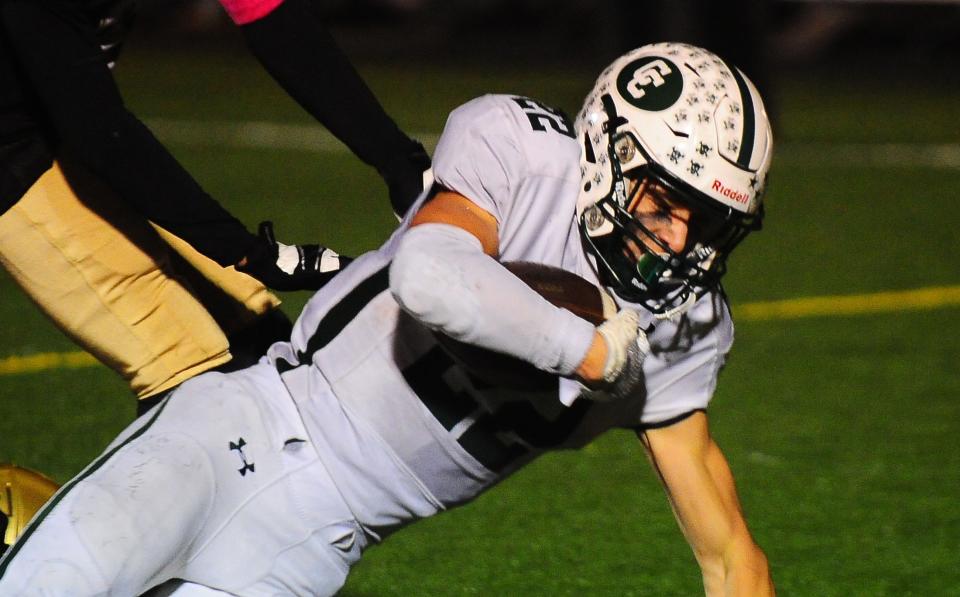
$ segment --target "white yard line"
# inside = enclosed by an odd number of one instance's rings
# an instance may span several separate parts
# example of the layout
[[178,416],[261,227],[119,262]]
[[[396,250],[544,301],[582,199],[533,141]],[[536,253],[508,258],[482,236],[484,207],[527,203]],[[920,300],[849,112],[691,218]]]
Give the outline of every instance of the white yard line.
[[[148,119],[146,123],[165,143],[188,147],[221,147],[251,149],[278,149],[325,153],[348,153],[348,149],[324,128],[318,125],[306,125],[251,121],[247,122],[218,122]],[[431,148],[436,145],[439,135],[432,133],[419,133],[412,136]]]
[[796,142],[783,144],[776,149],[775,160],[793,164],[860,166],[890,168],[903,167],[924,167],[936,169],[960,169],[960,143],[835,143]]
[[[300,124],[288,124],[258,121],[240,122],[221,122],[150,119],[146,123],[163,141],[175,146],[194,147],[290,150],[325,153],[348,153],[347,148],[320,125]],[[960,169],[960,143],[863,143],[821,142],[784,142],[777,147],[777,160],[791,164],[826,164],[877,167],[928,167],[938,169]],[[430,149],[436,146],[439,135],[433,132],[416,132],[411,135]]]

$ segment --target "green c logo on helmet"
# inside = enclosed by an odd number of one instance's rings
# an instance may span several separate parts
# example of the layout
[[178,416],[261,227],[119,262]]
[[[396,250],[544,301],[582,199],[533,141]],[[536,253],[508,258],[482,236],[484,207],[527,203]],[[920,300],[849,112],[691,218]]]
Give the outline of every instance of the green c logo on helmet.
[[620,72],[617,78],[617,89],[621,96],[629,103],[638,109],[650,111],[659,111],[671,107],[679,98],[683,89],[683,77],[677,66],[669,60],[655,56],[647,56],[630,62]]

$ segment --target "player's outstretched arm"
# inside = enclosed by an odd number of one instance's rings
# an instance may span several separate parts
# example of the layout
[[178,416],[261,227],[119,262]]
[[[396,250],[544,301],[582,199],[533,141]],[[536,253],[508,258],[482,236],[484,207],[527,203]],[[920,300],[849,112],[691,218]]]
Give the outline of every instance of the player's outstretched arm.
[[393,209],[399,217],[404,214],[423,189],[423,173],[430,165],[430,159],[422,145],[408,137],[389,116],[345,55],[323,23],[317,3],[310,0],[219,0],[240,28],[251,51],[286,92],[366,163],[376,168],[387,184]]
[[719,447],[710,436],[705,413],[697,412],[681,421],[667,427],[646,430],[638,435],[665,488],[677,520],[701,567],[706,595],[711,596],[762,596],[775,594],[765,554],[752,539],[744,519],[729,466]]

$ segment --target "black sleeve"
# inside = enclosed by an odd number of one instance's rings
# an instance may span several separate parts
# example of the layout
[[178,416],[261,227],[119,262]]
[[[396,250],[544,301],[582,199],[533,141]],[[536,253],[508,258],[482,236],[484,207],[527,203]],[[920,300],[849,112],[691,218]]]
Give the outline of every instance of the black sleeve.
[[346,57],[324,25],[312,0],[285,0],[268,15],[240,27],[251,51],[286,92],[366,163],[374,167],[385,177],[397,161],[401,162],[420,147],[403,132],[385,111]]
[[4,0],[0,5],[0,16],[18,61],[38,96],[58,144],[58,151],[84,165],[147,218],[181,237],[201,252],[224,266],[236,263],[256,240],[255,236],[204,191],[141,122],[126,109],[96,39],[95,24],[82,10],[82,3],[69,0]]
[[17,202],[45,171],[51,167],[53,160],[52,150],[43,130],[34,105],[17,65],[12,57],[8,39],[0,26],[0,216]]

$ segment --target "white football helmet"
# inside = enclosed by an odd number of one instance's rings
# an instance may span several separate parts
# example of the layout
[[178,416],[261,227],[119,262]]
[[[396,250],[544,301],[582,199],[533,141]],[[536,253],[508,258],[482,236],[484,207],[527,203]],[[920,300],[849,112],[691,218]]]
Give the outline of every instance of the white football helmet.
[[[744,74],[709,51],[683,44],[663,43],[640,47],[617,59],[600,76],[576,119],[575,128],[581,144],[582,187],[577,205],[577,217],[587,249],[596,257],[601,275],[620,297],[662,314],[682,308],[718,284],[730,251],[752,230],[759,229],[763,214],[762,199],[772,155],[772,133],[765,109],[757,90]],[[653,180],[694,212],[699,225],[691,228],[688,245],[681,253],[674,252],[627,211],[630,200],[626,178]],[[629,256],[625,243],[630,239],[646,253],[639,260]],[[660,250],[652,250],[639,237],[643,236]]]

